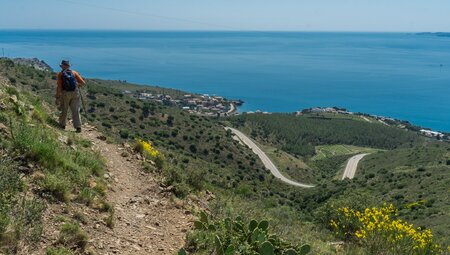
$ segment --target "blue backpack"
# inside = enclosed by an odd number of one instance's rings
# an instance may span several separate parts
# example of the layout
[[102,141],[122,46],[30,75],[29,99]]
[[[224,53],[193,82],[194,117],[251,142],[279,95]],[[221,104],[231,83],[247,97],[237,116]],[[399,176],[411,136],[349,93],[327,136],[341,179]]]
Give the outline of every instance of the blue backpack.
[[66,91],[75,91],[77,87],[77,80],[74,73],[70,70],[66,70],[62,72],[63,84],[63,90]]

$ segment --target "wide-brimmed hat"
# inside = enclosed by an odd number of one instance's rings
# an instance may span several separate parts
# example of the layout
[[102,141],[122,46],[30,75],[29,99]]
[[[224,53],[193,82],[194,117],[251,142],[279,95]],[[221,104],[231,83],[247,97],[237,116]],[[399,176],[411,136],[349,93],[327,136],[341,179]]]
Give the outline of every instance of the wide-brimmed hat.
[[61,68],[63,66],[69,66],[70,68],[71,65],[69,60],[62,60],[61,65],[60,63]]

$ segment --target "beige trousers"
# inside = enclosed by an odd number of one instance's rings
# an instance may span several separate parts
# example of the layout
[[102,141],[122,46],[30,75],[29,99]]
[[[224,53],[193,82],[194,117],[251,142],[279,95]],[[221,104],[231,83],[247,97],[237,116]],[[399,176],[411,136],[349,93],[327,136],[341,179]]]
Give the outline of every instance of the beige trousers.
[[66,121],[69,108],[70,108],[72,115],[72,117],[74,128],[81,128],[80,109],[80,98],[79,93],[77,88],[75,91],[62,91],[62,95],[60,101],[61,114],[59,120],[59,124],[63,127],[67,126],[66,125]]

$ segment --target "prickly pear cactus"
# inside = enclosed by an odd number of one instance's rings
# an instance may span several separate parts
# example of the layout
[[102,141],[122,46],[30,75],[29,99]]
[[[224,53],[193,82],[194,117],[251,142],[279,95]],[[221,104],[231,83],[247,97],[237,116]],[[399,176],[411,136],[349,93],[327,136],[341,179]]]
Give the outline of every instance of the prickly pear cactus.
[[291,248],[292,249],[285,250],[283,253],[283,255],[298,255],[297,251],[295,251],[295,250]]
[[217,255],[222,255],[224,254],[224,250],[223,245],[219,237],[219,236],[216,235],[215,238],[215,250]]
[[258,228],[257,228],[252,232],[251,237],[251,241],[254,243],[258,242],[261,243],[265,241],[266,241],[266,235],[263,231]]
[[[248,255],[305,255],[311,252],[311,246],[306,244],[301,246],[286,242],[276,235],[270,233],[269,222],[266,220],[258,221],[254,219],[247,223],[243,221],[241,217],[236,217],[235,219],[227,218],[220,220],[215,220],[209,215],[204,212],[199,214],[199,220],[194,222],[195,231],[191,234],[195,237],[190,240],[194,243],[194,247],[202,247],[204,253],[220,255],[233,255],[237,254]],[[187,253],[183,250],[179,250],[179,255],[184,255]]]
[[251,220],[249,224],[248,230],[251,232],[253,232],[258,226],[258,222],[255,220]]
[[205,225],[200,221],[195,221],[194,224],[194,228],[198,230],[202,230],[206,229]]
[[265,220],[261,221],[258,225],[258,228],[262,230],[263,231],[267,231],[269,226],[269,222]]
[[262,243],[259,248],[259,254],[262,255],[273,255],[275,254],[275,250],[273,245],[270,242],[266,241]]
[[225,251],[225,255],[235,255],[236,251],[235,247],[232,245],[230,245],[230,247],[229,245]]
[[301,246],[300,250],[299,255],[304,255],[308,254],[311,250],[311,246],[308,244],[303,244],[305,245]]
[[229,231],[231,231],[233,226],[232,224],[232,220],[230,218],[226,218],[224,221],[224,225],[226,230]]
[[200,214],[200,221],[205,224],[208,224],[208,216],[203,210]]

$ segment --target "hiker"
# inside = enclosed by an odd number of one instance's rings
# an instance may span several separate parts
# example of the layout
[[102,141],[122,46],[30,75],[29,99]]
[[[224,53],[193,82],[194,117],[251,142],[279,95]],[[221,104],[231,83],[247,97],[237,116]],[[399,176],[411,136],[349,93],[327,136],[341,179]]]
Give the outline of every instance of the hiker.
[[85,82],[81,76],[77,72],[70,69],[70,62],[67,60],[62,60],[60,67],[63,69],[58,75],[56,94],[55,99],[56,97],[55,103],[60,107],[61,113],[59,120],[59,124],[62,129],[65,129],[68,110],[69,106],[72,114],[73,125],[77,133],[81,132],[80,104],[80,96],[79,87],[85,86]]

